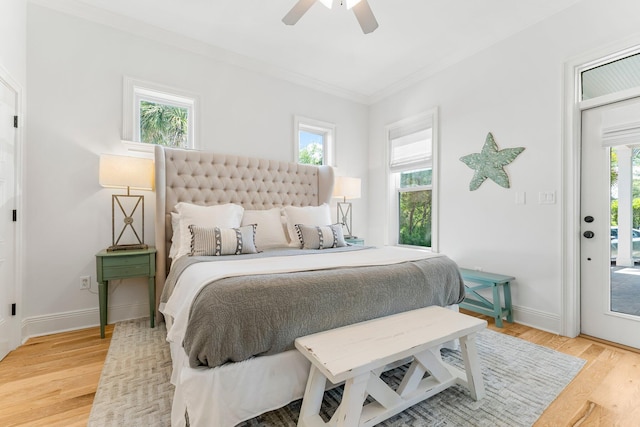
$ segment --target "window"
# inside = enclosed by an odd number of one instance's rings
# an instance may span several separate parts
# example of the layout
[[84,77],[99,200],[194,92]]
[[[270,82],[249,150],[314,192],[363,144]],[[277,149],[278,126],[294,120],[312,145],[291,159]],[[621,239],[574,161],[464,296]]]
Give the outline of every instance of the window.
[[333,124],[296,116],[295,119],[295,129],[296,139],[294,153],[295,161],[299,163],[317,165],[334,165],[333,152],[334,152],[335,126]]
[[389,161],[388,165],[390,188],[388,200],[390,208],[390,222],[389,239],[391,243],[425,247],[435,249],[436,212],[435,207],[436,203],[434,153],[435,128],[437,109],[399,122],[387,127],[388,151]]
[[174,89],[151,83],[125,78],[124,91],[124,99],[123,136],[130,149],[141,151],[153,151],[153,145],[162,145],[181,148],[194,148],[195,140],[195,118],[197,101],[196,97]]
[[617,55],[612,58],[608,58],[606,62],[585,70],[580,73],[581,79],[581,90],[582,100],[586,100],[639,87],[640,87],[640,53],[632,54],[628,56],[628,52],[624,52],[622,56]]
[[400,172],[400,184],[398,190],[398,211],[399,231],[398,244],[432,247],[432,169],[423,169],[421,170],[406,172]]

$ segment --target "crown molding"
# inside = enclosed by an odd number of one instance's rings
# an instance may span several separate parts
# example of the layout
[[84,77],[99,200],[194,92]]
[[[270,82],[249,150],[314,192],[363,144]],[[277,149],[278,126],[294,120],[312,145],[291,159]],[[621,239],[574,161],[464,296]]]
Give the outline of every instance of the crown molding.
[[267,62],[251,58],[193,38],[189,37],[128,17],[86,4],[78,0],[28,0],[29,3],[57,11],[134,35],[145,38],[210,58],[248,71],[274,78],[361,104],[371,105],[422,82],[447,69],[499,43],[516,35],[565,10],[582,0],[559,0],[556,11],[550,16],[541,17],[523,28],[519,28],[509,33],[486,41],[482,46],[464,49],[434,65],[425,67],[414,72],[376,92],[369,94],[361,93],[273,65]]
[[362,94],[275,66],[266,62],[253,59],[219,47],[214,45],[175,33],[150,24],[96,7],[87,5],[78,0],[27,0],[32,4],[79,18],[137,36],[148,39],[213,59],[245,70],[274,78],[365,105],[369,105],[370,97]]
[[528,31],[533,27],[546,20],[562,12],[582,0],[558,0],[556,11],[548,16],[539,17],[526,26],[493,38],[489,39],[482,45],[471,48],[461,49],[455,54],[443,59],[434,65],[421,68],[369,96],[369,104],[371,105],[396,94],[408,88],[426,80],[443,71],[496,45],[517,35]]
[[439,62],[437,65],[425,67],[415,72],[380,90],[369,96],[368,101],[370,105],[378,102],[399,93],[404,90],[427,80],[438,73],[443,71],[452,66],[481,51],[486,49],[488,47],[483,47],[472,52],[463,52],[463,53]]

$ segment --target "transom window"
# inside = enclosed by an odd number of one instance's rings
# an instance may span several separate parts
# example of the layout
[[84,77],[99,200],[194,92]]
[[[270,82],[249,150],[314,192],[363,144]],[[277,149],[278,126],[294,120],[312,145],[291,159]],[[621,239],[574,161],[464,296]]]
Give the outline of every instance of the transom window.
[[125,109],[123,121],[124,125],[123,133],[124,139],[136,143],[167,146],[181,148],[195,148],[195,119],[197,100],[194,96],[190,96],[177,90],[151,83],[125,78]]
[[580,73],[581,91],[581,100],[587,100],[640,87],[640,58],[639,47],[636,47],[632,50],[619,53],[600,61],[584,70]]
[[335,125],[329,123],[307,118],[295,116],[295,129],[296,139],[294,153],[295,162],[314,165],[334,165],[333,161]]
[[434,141],[436,117],[438,111],[434,110],[387,126],[389,164],[388,165],[390,188],[388,199],[390,208],[390,222],[389,239],[392,244],[408,245],[434,248],[436,225],[434,187]]

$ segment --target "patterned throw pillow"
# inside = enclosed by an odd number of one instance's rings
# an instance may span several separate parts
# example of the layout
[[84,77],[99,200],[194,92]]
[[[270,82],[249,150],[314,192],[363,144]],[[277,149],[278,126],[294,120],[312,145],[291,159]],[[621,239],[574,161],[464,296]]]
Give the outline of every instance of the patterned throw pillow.
[[193,225],[189,226],[191,237],[190,251],[189,256],[211,256],[234,255],[253,253],[257,253],[255,242],[255,236],[256,224],[252,224],[237,228],[222,228],[216,227],[210,228]]
[[229,228],[240,227],[244,209],[242,206],[230,203],[218,205],[204,206],[183,202],[175,204],[175,210],[177,211],[179,224],[178,226],[177,249],[172,259],[176,259],[190,253],[190,248],[191,238],[188,226],[192,224],[203,227],[212,227]]
[[290,242],[290,247],[300,247],[300,243],[298,239],[296,239],[297,230],[295,226],[297,224],[304,224],[310,226],[323,226],[326,224],[331,224],[331,216],[329,207],[326,203],[319,206],[307,206],[303,207],[291,206],[285,206],[283,210],[286,221],[288,238]]
[[301,224],[296,224],[295,226],[300,243],[300,247],[304,249],[322,249],[347,246],[346,242],[345,242],[341,224],[336,224],[324,226],[309,226]]

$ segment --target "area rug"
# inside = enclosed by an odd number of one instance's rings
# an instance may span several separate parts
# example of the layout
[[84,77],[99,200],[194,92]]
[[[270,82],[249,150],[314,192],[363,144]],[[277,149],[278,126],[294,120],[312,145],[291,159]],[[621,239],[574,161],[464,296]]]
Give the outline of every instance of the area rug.
[[166,340],[165,324],[161,323],[154,328],[149,328],[149,318],[116,323],[88,422],[88,427],[119,426],[170,426],[170,421],[173,387],[170,383],[171,369],[170,349]]
[[[385,427],[470,426],[531,426],[547,407],[583,367],[585,361],[523,340],[488,330],[478,333],[477,344],[487,396],[477,403],[463,387],[454,386],[425,401],[414,406],[380,424]],[[173,387],[169,383],[171,368],[169,349],[164,339],[166,334],[163,323],[154,329],[148,328],[148,319],[117,323],[90,415],[89,426],[169,426]],[[282,408],[242,423],[242,427],[265,427],[296,426],[301,401],[297,400]],[[339,403],[342,387],[326,392],[321,415],[327,420]],[[463,369],[463,364],[458,351],[443,350],[443,360]],[[383,379],[392,384],[400,382],[405,366],[386,373]]]

